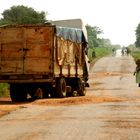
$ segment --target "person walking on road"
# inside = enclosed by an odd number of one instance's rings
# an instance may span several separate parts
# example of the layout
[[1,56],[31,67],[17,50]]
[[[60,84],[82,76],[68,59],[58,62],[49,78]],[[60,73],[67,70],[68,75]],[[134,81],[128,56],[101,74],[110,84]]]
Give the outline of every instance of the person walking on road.
[[116,54],[116,49],[114,47],[112,50],[112,56],[115,56]]
[[137,61],[136,59],[136,63],[137,67],[136,65],[136,69],[134,73],[134,74],[136,77],[136,82],[140,88],[140,59],[138,59]]
[[125,52],[123,47],[121,51],[122,56],[124,56]]
[[131,52],[129,48],[126,48],[127,56],[129,56]]

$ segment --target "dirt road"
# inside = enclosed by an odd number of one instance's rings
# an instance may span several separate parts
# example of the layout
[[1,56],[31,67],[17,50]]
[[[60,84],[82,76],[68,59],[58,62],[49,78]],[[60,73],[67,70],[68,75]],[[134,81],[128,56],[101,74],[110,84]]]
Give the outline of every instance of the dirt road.
[[[90,87],[87,91],[87,95],[84,97],[73,97],[62,99],[49,99],[37,100],[31,103],[12,104],[10,100],[1,99],[0,103],[1,105],[0,111],[3,112],[8,110],[8,114],[1,117],[0,120],[0,139],[3,140],[76,140],[119,140],[139,140],[140,138],[140,96],[140,88],[137,87],[133,73],[135,69],[135,64],[132,57],[122,57],[107,57],[103,58],[96,63],[90,70],[90,80],[89,78]],[[15,111],[10,112],[11,109],[14,109]]]

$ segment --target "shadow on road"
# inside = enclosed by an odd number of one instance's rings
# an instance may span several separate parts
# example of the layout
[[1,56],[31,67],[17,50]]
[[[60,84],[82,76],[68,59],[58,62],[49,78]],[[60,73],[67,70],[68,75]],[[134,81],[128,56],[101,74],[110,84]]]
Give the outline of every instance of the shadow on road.
[[27,104],[32,102],[36,100],[28,100],[24,102],[12,102],[10,98],[0,98],[0,105],[18,105]]
[[0,105],[12,105],[14,104],[10,101],[0,101]]

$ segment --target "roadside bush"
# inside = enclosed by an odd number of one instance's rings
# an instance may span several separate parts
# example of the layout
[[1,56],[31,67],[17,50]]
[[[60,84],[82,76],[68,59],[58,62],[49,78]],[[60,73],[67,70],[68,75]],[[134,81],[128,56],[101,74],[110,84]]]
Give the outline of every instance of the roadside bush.
[[[112,53],[111,50],[111,48],[103,47],[98,47],[94,48],[89,48],[88,52],[88,56],[90,60],[91,61],[95,59],[99,59],[100,58],[108,55]],[[93,57],[93,52],[95,52],[95,57]]]
[[9,84],[5,83],[0,83],[0,97],[8,97],[9,95]]
[[136,62],[137,59],[140,59],[140,50],[134,50],[136,51],[132,51],[131,54]]

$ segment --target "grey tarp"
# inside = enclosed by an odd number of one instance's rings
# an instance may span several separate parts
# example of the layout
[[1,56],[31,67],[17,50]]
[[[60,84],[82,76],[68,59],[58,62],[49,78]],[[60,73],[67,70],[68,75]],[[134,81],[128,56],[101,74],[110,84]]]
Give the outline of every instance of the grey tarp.
[[73,42],[80,43],[85,42],[83,43],[87,43],[87,40],[85,36],[84,35],[83,31],[81,29],[75,28],[70,28],[66,27],[56,26],[56,35],[63,38],[67,40],[69,40]]

